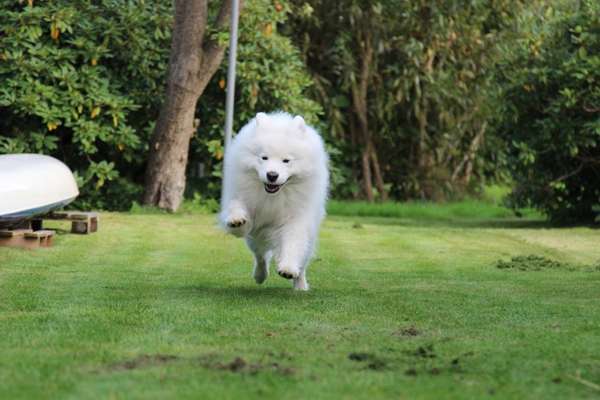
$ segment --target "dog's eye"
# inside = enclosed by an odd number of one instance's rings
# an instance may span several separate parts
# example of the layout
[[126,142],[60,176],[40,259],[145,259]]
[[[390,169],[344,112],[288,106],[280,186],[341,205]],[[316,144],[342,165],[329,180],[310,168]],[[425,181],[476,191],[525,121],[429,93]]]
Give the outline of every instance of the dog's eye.
[[268,158],[269,157],[265,156],[260,157],[263,159],[261,160],[268,160]]
[[283,163],[288,163],[291,161],[288,159],[283,159],[283,161],[282,159]]

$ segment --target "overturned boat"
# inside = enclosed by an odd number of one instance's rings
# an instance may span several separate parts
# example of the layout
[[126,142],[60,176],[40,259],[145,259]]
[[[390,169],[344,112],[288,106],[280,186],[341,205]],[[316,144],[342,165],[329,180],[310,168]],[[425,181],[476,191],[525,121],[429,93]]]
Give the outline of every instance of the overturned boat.
[[78,196],[79,192],[75,179],[70,169],[64,164],[58,160],[49,156],[34,154],[15,154],[13,155],[0,155],[0,227],[9,227],[28,219],[51,211],[69,204]]

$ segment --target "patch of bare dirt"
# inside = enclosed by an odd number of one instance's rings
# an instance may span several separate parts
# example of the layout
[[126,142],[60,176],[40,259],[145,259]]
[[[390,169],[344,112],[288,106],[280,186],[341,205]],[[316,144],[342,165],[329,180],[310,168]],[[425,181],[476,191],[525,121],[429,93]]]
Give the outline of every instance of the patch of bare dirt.
[[348,355],[348,358],[353,361],[365,363],[367,369],[378,371],[383,370],[387,368],[387,362],[376,356],[372,354],[368,353],[357,353],[353,352]]
[[176,355],[162,354],[154,354],[152,355],[141,355],[135,358],[116,363],[109,365],[108,370],[114,371],[117,370],[130,370],[161,365],[169,363],[179,359]]
[[423,333],[415,327],[413,326],[408,326],[410,327],[405,327],[394,333],[395,336],[406,337],[414,337],[419,336]]
[[464,372],[462,367],[465,358],[474,355],[474,353],[470,351],[451,359],[440,357],[435,353],[433,345],[432,344],[424,346],[420,346],[413,350],[404,352],[413,358],[413,366],[406,370],[405,374],[409,376],[416,376],[422,373],[427,373],[434,376],[442,374],[443,372],[456,373],[460,373]]
[[254,375],[262,371],[273,371],[282,375],[286,375],[287,376],[292,375],[296,372],[293,367],[281,365],[279,362],[264,362],[252,363],[237,355],[231,362],[218,362],[203,360],[202,365],[206,368],[218,370],[223,370],[235,373],[242,373]]
[[419,346],[416,350],[409,352],[409,354],[416,357],[425,358],[436,358],[437,356],[434,351],[433,345],[431,343],[430,345],[424,346]]
[[[228,371],[234,373],[241,373],[254,375],[262,371],[273,371],[282,375],[292,375],[296,372],[295,368],[287,365],[283,365],[277,360],[270,360],[267,362],[250,362],[240,356],[235,357],[232,361],[225,362],[218,360],[218,355],[214,354],[207,354],[192,358],[182,358],[174,355],[166,354],[145,354],[134,358],[111,364],[105,368],[95,372],[108,371],[125,371],[153,367],[163,365],[177,361],[188,361],[202,367],[215,370]],[[281,358],[289,361],[293,358],[288,353],[280,353]],[[269,357],[276,357],[277,355],[269,353]]]

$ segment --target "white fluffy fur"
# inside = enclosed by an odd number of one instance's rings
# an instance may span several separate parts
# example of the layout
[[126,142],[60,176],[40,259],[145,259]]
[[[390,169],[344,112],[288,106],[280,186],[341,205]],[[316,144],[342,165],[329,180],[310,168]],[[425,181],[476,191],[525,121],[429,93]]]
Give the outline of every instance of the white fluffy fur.
[[[244,237],[255,258],[253,275],[257,283],[263,283],[268,277],[271,257],[275,258],[278,275],[293,280],[293,288],[300,290],[308,290],[306,270],[315,248],[320,224],[325,215],[325,207],[329,179],[328,160],[321,137],[312,127],[308,126],[300,116],[293,117],[285,113],[260,113],[239,131],[239,133],[231,142],[225,155],[223,194],[221,205],[220,222],[224,230],[238,237]],[[276,193],[267,193],[267,183],[281,185]],[[279,174],[275,182],[269,182],[267,172]]]

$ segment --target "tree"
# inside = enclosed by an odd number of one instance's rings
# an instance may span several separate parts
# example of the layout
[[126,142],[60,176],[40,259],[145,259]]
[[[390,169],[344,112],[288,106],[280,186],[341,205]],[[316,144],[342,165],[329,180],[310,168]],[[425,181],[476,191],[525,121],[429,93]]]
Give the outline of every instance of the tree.
[[552,221],[593,223],[600,212],[600,34],[600,5],[595,1],[581,1],[576,8],[569,2],[565,4],[566,11],[557,13],[555,9],[549,8],[520,42],[522,44],[516,57],[501,66],[506,87],[502,122],[498,128],[498,133],[505,141],[508,147],[507,162],[515,184],[510,200],[515,207],[534,206],[546,213]]
[[460,195],[482,180],[491,168],[483,156],[486,144],[486,134],[498,97],[492,70],[500,56],[499,47],[525,2],[509,0],[462,1],[454,0],[440,2],[391,0],[376,2],[361,0],[346,0],[332,3],[322,0],[296,0],[295,24],[290,33],[302,48],[317,88],[314,95],[324,107],[331,129],[345,149],[343,159],[334,160],[348,166],[361,187],[350,195],[384,199],[387,193],[398,199],[415,198],[429,200],[443,200],[449,196]]
[[345,49],[353,49],[350,57],[359,62],[351,61],[347,63],[353,68],[349,79],[349,83],[353,109],[356,113],[357,127],[360,134],[360,141],[362,146],[361,155],[361,160],[363,179],[363,189],[368,201],[373,202],[374,198],[372,181],[374,175],[376,186],[383,202],[387,199],[387,191],[385,187],[375,146],[373,142],[373,136],[369,127],[369,110],[368,106],[369,94],[369,87],[373,84],[372,80],[376,76],[377,62],[377,53],[375,48],[381,38],[379,33],[382,21],[381,15],[382,7],[377,4],[372,6],[358,2],[352,4],[350,8],[350,21],[352,34],[342,39],[351,42]]
[[[177,210],[182,201],[186,182],[186,170],[190,141],[196,129],[195,120],[196,104],[211,78],[217,70],[224,56],[225,48],[223,42],[218,40],[218,35],[210,35],[208,27],[209,9],[207,0],[176,0],[173,32],[165,101],[161,109],[151,142],[146,177],[144,203],[172,211]],[[217,31],[228,25],[231,0],[222,0],[221,5],[212,28]]]
[[[339,101],[351,110],[346,122],[349,132],[341,135],[349,140],[355,148],[360,147],[359,158],[354,164],[360,165],[362,193],[371,202],[375,200],[374,183],[381,200],[387,200],[387,189],[384,182],[375,143],[377,135],[373,133],[372,117],[370,113],[373,83],[378,76],[378,62],[381,52],[377,49],[385,38],[385,18],[382,14],[383,8],[379,3],[372,4],[365,0],[345,0],[333,5],[327,2],[316,1],[303,3],[304,11],[297,13],[299,20],[299,30],[303,31],[308,43],[307,53],[309,68],[312,68],[320,88],[319,100],[328,104],[327,97]],[[325,108],[335,109],[334,103]],[[324,57],[329,57],[328,62],[322,62]]]

